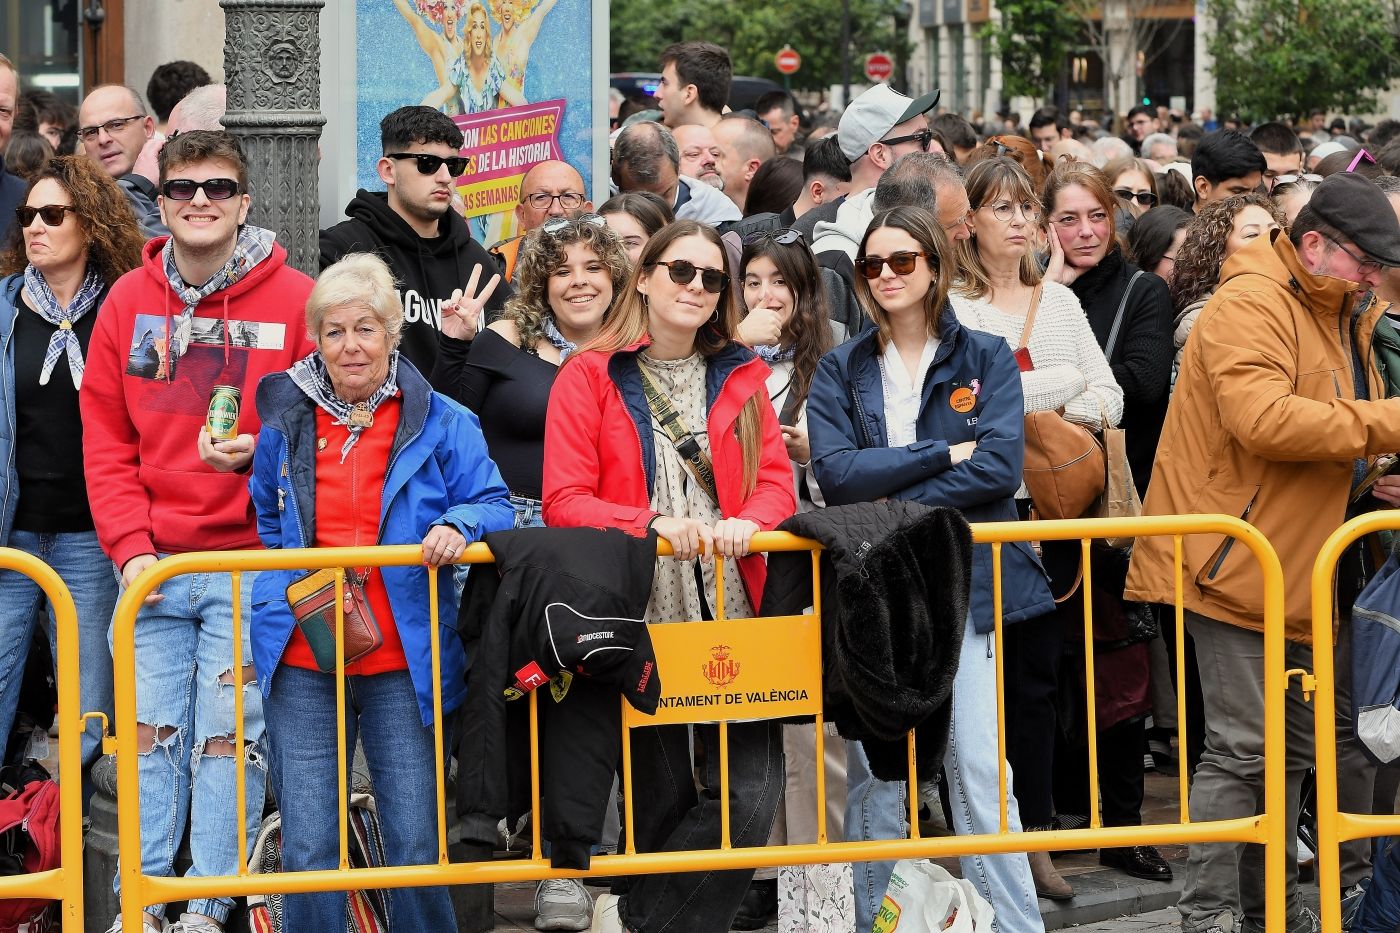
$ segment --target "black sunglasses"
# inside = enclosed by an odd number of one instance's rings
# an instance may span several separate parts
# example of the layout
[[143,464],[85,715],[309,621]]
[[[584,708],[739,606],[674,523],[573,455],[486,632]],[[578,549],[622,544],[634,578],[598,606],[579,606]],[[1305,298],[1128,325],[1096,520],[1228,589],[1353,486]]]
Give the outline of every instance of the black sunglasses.
[[655,261],[651,266],[666,266],[672,282],[679,285],[689,285],[699,272],[701,276],[701,283],[704,290],[712,294],[721,294],[729,284],[729,277],[724,271],[710,268],[700,268],[686,260],[674,260],[670,261]]
[[1136,201],[1140,206],[1151,207],[1156,205],[1158,199],[1156,195],[1150,192],[1145,191],[1136,193],[1127,189],[1115,189],[1114,194],[1120,199],[1126,201]]
[[887,146],[893,146],[901,143],[918,140],[920,151],[927,151],[933,137],[932,130],[926,129],[916,133],[903,136],[879,140],[879,142]]
[[745,245],[751,245],[766,241],[770,241],[779,245],[791,245],[795,243],[805,243],[805,239],[801,231],[789,228],[784,229],[766,230],[755,232],[744,239]]
[[36,216],[42,218],[45,225],[49,227],[56,227],[62,224],[68,211],[77,214],[77,209],[67,205],[46,205],[41,207],[23,206],[16,208],[16,214],[21,228],[26,229],[32,224]]
[[412,159],[416,160],[416,167],[420,174],[431,176],[436,174],[445,163],[451,175],[455,178],[461,176],[465,171],[469,161],[467,157],[459,156],[444,157],[426,153],[388,153],[384,157],[395,160]]
[[229,199],[241,191],[238,180],[227,178],[213,178],[202,181],[196,181],[188,179],[172,179],[163,184],[161,191],[165,198],[177,201],[185,201],[192,200],[198,190],[203,189],[207,198],[212,201]]
[[906,275],[913,272],[918,258],[930,256],[927,252],[917,251],[898,251],[886,257],[874,256],[863,256],[854,260],[854,267],[858,273],[871,280],[879,278],[883,265],[888,264],[892,272],[897,275]]

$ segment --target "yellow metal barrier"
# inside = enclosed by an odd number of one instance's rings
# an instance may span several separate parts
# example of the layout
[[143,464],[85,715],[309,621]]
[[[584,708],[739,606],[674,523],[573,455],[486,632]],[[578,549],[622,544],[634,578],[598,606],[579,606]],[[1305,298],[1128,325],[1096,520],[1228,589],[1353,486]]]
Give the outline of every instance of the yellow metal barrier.
[[1400,815],[1339,813],[1338,809],[1334,642],[1335,627],[1334,586],[1336,567],[1347,548],[1363,536],[1377,532],[1400,530],[1400,511],[1387,510],[1369,513],[1348,521],[1326,540],[1316,559],[1311,582],[1314,676],[1316,693],[1315,722],[1316,799],[1318,828],[1318,874],[1322,930],[1341,931],[1340,844],[1354,839],[1400,834]]
[[51,567],[33,555],[11,548],[0,548],[0,569],[23,574],[39,585],[53,609],[56,622],[58,654],[56,659],[57,671],[59,740],[60,856],[59,868],[50,871],[0,878],[0,899],[42,898],[60,902],[63,933],[82,933],[84,924],[81,736],[86,729],[86,718],[80,708],[78,622],[73,599],[67,587]]
[[[1198,515],[973,525],[974,540],[992,545],[995,588],[999,743],[1002,749],[1000,833],[972,836],[920,838],[914,794],[910,794],[911,839],[834,842],[826,841],[821,742],[819,592],[808,614],[772,620],[784,641],[782,656],[768,664],[786,680],[762,718],[805,714],[817,717],[818,842],[812,844],[732,848],[729,840],[725,722],[755,718],[751,701],[719,701],[702,711],[664,701],[694,687],[691,653],[745,637],[743,620],[714,622],[653,626],[652,633],[663,678],[663,708],[656,717],[639,716],[624,703],[624,728],[672,722],[719,722],[723,825],[720,849],[683,852],[636,852],[633,845],[630,742],[622,742],[628,848],[622,854],[595,857],[589,871],[555,870],[541,854],[540,819],[532,819],[533,858],[494,862],[450,863],[447,855],[444,771],[438,761],[437,865],[348,868],[343,632],[337,631],[340,863],[340,869],[253,876],[244,865],[236,876],[184,878],[146,876],[141,871],[139,810],[133,805],[118,808],[123,923],[138,930],[145,906],[189,898],[538,880],[546,878],[686,872],[835,862],[944,857],[1072,848],[1223,842],[1265,845],[1268,930],[1283,929],[1284,846],[1284,660],[1282,571],[1272,547],[1251,525],[1230,516]],[[1174,537],[1178,670],[1184,670],[1182,538],[1198,534],[1234,537],[1250,549],[1262,568],[1265,621],[1265,810],[1257,816],[1207,823],[1190,823],[1182,774],[1181,823],[1130,827],[1102,827],[1095,806],[1091,829],[1009,834],[1004,759],[1004,709],[1001,700],[1002,596],[1000,574],[1002,545],[1019,541],[1080,540],[1086,556],[1091,538],[1158,536]],[[414,565],[422,562],[417,546],[181,554],[160,561],[141,574],[121,598],[113,624],[119,800],[136,801],[139,795],[136,735],[134,627],[141,600],[167,579],[194,572],[229,572],[237,592],[243,572],[262,570]],[[782,533],[760,533],[750,542],[754,551],[812,551],[814,583],[818,582],[818,545]],[[1093,651],[1086,651],[1085,669],[1088,688],[1090,800],[1097,801]],[[537,691],[530,693],[532,807],[537,816],[540,802]],[[429,574],[433,665],[439,670],[436,575]],[[491,562],[490,550],[479,543],[468,548],[460,563]],[[235,600],[234,671],[243,664],[239,634],[244,623]],[[1084,600],[1085,645],[1093,646],[1092,600]],[[243,770],[241,691],[236,691],[240,724],[235,745],[240,776]],[[434,680],[435,721],[441,729],[441,684]],[[717,605],[723,607],[724,572],[717,574]],[[1180,747],[1186,748],[1184,707],[1178,724]],[[245,810],[245,787],[237,787],[238,813]],[[915,750],[911,733],[908,752],[912,779]],[[676,665],[665,659],[672,651],[686,654]],[[1087,592],[1092,577],[1086,560],[1084,585]],[[243,829],[238,843],[248,851]]]

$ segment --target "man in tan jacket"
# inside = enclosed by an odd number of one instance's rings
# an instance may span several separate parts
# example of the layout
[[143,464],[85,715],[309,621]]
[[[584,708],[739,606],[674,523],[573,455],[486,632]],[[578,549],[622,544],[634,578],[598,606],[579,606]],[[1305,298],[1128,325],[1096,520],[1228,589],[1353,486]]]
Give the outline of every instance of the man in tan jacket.
[[[1357,295],[1379,283],[1382,268],[1400,266],[1400,224],[1377,186],[1355,174],[1336,174],[1322,182],[1286,237],[1281,230],[1238,251],[1223,267],[1220,287],[1204,309],[1186,346],[1144,509],[1147,514],[1222,513],[1241,517],[1259,529],[1279,552],[1286,582],[1287,667],[1312,670],[1309,587],[1312,564],[1325,538],[1345,521],[1353,488],[1370,458],[1400,450],[1400,399],[1385,399],[1371,356],[1371,332],[1383,307],[1374,302],[1356,315]],[[1253,816],[1260,811],[1263,786],[1263,578],[1249,550],[1231,538],[1195,535],[1183,539],[1183,580],[1187,629],[1194,638],[1205,704],[1205,752],[1195,774],[1189,809],[1196,822]],[[1237,929],[1262,931],[1265,897],[1261,851],[1236,844],[1192,845],[1180,908],[1184,933],[1229,933]],[[1287,694],[1288,933],[1316,929],[1315,919],[1297,902],[1295,843],[1300,784],[1313,759],[1313,716],[1294,680]],[[1126,598],[1162,604],[1174,603],[1174,548],[1170,536],[1138,540],[1128,579]]]

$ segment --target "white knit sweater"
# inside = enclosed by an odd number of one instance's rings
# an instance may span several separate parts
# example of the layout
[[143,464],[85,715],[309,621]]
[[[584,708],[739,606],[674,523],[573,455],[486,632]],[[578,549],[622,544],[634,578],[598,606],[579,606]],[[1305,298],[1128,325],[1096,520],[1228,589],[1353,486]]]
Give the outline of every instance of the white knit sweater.
[[[1026,413],[1063,408],[1067,419],[1088,425],[1099,425],[1106,418],[1111,427],[1119,424],[1123,410],[1123,394],[1072,290],[1055,282],[1045,281],[1028,346],[1034,369],[1021,374]],[[958,318],[966,327],[1002,337],[1016,349],[1025,323],[1025,316],[1008,314],[985,302],[954,293],[950,298]]]

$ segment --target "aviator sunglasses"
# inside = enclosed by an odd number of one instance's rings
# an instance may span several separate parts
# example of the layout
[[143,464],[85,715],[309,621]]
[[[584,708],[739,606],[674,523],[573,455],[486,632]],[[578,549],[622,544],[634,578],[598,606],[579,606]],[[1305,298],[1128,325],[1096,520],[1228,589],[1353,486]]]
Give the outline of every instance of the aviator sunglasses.
[[16,214],[21,228],[26,229],[31,226],[36,216],[41,217],[45,225],[49,227],[56,227],[62,224],[68,211],[77,214],[77,209],[67,205],[46,205],[41,207],[23,206],[16,208]]
[[879,278],[883,265],[888,264],[892,272],[897,275],[906,275],[913,272],[919,257],[928,257],[929,253],[921,251],[898,251],[886,257],[874,256],[863,256],[854,260],[854,267],[858,273],[871,280]]
[[446,164],[451,175],[455,178],[461,176],[465,171],[469,160],[465,157],[460,156],[444,157],[427,153],[389,153],[384,157],[395,160],[414,159],[419,173],[424,175],[431,176],[436,174],[442,165]]
[[206,197],[211,201],[227,200],[241,191],[238,180],[227,178],[212,178],[202,181],[196,181],[189,179],[174,179],[166,181],[162,186],[161,191],[165,198],[177,201],[192,201],[198,189],[203,189]]
[[658,261],[649,266],[665,266],[673,283],[680,285],[687,285],[691,283],[698,272],[701,276],[701,284],[704,290],[712,294],[721,294],[729,284],[729,277],[724,271],[708,268],[701,269],[687,260]]

